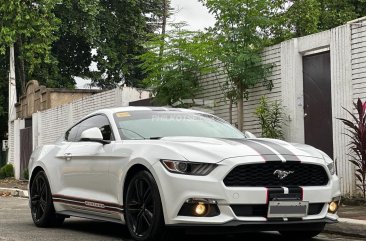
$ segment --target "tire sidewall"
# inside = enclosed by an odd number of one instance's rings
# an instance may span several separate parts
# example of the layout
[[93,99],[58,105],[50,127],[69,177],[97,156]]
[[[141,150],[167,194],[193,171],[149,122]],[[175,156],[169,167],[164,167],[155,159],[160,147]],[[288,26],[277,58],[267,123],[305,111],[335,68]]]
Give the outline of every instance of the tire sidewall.
[[161,240],[165,234],[165,227],[163,211],[162,206],[161,199],[157,184],[154,178],[150,172],[146,171],[140,171],[132,178],[128,185],[125,200],[125,204],[126,202],[130,187],[136,179],[143,179],[149,183],[150,183],[152,190],[152,195],[155,203],[154,207],[154,211],[155,217],[154,217],[152,226],[149,232],[144,236],[137,236],[134,232],[131,224],[130,224],[126,214],[127,210],[126,210],[124,215],[127,227],[133,239],[140,241],[150,241]]
[[[41,171],[36,174],[36,175],[33,182],[31,187],[30,190],[31,192],[33,188],[32,188],[37,178],[42,177],[45,181],[46,186],[47,190],[47,198],[46,207],[44,212],[41,218],[37,220],[33,213],[32,206],[31,209],[31,213],[33,221],[34,222],[36,226],[43,227],[48,226],[52,220],[51,221],[51,217],[55,215],[55,211],[54,209],[51,191],[47,176],[46,175],[44,171]],[[30,193],[31,198],[32,197],[32,193]]]

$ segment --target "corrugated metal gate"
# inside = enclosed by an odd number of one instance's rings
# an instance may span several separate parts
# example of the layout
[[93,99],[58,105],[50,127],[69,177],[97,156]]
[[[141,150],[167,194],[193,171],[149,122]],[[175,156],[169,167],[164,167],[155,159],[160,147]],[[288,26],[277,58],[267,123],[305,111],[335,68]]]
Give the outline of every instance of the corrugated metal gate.
[[28,168],[29,161],[32,151],[32,127],[26,127],[28,128],[21,129],[20,132],[20,178],[23,179],[24,177],[24,173]]

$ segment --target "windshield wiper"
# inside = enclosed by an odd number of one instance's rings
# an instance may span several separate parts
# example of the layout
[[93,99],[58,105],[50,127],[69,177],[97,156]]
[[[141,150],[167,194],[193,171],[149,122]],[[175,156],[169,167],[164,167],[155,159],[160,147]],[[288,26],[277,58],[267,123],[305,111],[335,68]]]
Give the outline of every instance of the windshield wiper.
[[164,137],[150,137],[150,140],[158,140]]
[[120,128],[122,127],[118,128],[119,129],[131,132],[131,133],[135,134],[143,139],[147,139],[147,138],[143,136],[136,132],[126,128]]

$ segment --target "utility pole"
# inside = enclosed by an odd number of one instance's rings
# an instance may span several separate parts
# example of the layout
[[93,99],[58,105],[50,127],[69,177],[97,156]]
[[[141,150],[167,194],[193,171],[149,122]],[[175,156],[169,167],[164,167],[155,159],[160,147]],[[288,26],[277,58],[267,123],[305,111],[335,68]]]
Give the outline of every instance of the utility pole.
[[[10,58],[9,67],[10,65],[9,77],[8,86],[9,84],[8,101],[8,140],[5,148],[3,149],[9,149],[10,145],[14,145],[14,142],[9,141],[11,137],[10,135],[14,135],[14,131],[10,132],[12,123],[16,118],[16,112],[15,105],[17,101],[16,93],[16,89],[15,68],[14,47],[14,45],[10,45]],[[7,163],[11,163],[13,153],[8,152],[7,157]]]
[[14,45],[11,45],[10,50],[10,63],[9,82],[9,98],[8,105],[9,103],[8,110],[8,121],[10,125],[10,122],[16,119],[16,114],[15,105],[17,101],[16,92],[16,87],[15,70],[15,66],[14,49]]

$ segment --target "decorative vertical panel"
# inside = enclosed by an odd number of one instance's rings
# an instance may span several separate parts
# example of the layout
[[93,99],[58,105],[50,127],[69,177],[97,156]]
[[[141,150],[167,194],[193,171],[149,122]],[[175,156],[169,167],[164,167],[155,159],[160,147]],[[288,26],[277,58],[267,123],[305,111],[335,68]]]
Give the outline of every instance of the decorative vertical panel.
[[349,143],[349,139],[345,134],[345,127],[342,122],[336,118],[350,118],[342,108],[343,107],[349,110],[352,108],[352,85],[351,80],[352,76],[351,69],[351,36],[350,25],[344,25],[331,30],[331,41],[330,45],[331,63],[331,80],[332,110],[333,132],[333,140],[334,158],[337,162],[337,166],[338,174],[341,179],[341,189],[343,194],[347,193],[352,195],[354,193],[355,187],[354,169],[352,164],[348,161],[347,152],[347,144]]

